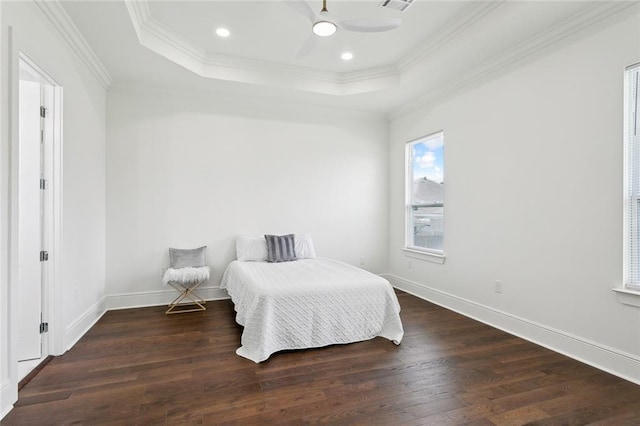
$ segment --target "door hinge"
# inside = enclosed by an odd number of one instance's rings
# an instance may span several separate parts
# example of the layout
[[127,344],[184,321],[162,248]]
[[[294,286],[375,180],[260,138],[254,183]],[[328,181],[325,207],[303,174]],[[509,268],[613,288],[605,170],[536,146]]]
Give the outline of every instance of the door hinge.
[[45,118],[46,116],[46,108],[43,106],[41,106],[40,109],[40,116],[41,118]]
[[48,261],[49,255],[47,251],[41,251],[40,254],[40,261]]
[[45,333],[49,332],[48,331],[49,326],[48,322],[42,322],[39,328],[40,334]]
[[42,178],[40,180],[40,189],[43,190],[47,189],[47,183],[46,179]]

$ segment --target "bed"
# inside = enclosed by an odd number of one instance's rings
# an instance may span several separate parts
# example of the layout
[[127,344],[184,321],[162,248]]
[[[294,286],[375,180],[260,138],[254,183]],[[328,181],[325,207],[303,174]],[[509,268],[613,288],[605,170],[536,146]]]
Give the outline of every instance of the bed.
[[363,270],[336,260],[325,258],[312,258],[280,263],[253,261],[233,261],[224,272],[220,287],[227,290],[235,306],[236,322],[244,327],[241,339],[241,346],[235,353],[257,363],[267,360],[273,353],[284,350],[311,348],[369,340],[377,336],[385,337],[399,346],[404,333],[399,314],[400,306],[392,287],[385,279]]

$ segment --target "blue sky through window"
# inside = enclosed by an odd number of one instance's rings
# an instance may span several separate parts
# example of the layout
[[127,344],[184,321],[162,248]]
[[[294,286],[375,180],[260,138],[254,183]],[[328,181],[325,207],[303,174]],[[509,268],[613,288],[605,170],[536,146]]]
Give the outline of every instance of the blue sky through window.
[[443,132],[428,137],[413,144],[413,148],[412,171],[414,179],[422,177],[426,177],[431,180],[439,183],[443,183],[443,161],[444,147]]

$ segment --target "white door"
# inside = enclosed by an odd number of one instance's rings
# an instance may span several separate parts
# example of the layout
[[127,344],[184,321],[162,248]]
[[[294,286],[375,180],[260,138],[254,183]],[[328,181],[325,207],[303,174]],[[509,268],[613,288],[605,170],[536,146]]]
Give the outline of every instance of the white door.
[[42,173],[41,122],[40,112],[41,100],[41,83],[20,80],[19,87],[19,185],[18,270],[18,321],[17,338],[18,360],[40,359],[42,352],[42,343],[40,329],[42,306],[42,268],[40,258],[42,243],[42,227],[43,219],[42,192],[40,188],[40,181]]

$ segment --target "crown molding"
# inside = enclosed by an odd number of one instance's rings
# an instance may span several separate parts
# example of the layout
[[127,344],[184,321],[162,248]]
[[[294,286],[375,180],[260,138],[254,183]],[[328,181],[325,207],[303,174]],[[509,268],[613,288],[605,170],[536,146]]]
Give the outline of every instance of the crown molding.
[[184,38],[173,32],[167,27],[152,17],[147,0],[143,1],[127,0],[125,5],[130,14],[136,32],[141,43],[145,42],[152,43],[155,41],[164,43],[180,52],[185,56],[192,60],[202,62],[206,54],[205,50],[194,45]]
[[[339,81],[339,73],[319,71],[308,68],[284,65],[265,61],[207,53],[202,61],[207,70],[205,77],[216,78],[220,74],[227,80],[261,84],[260,81],[273,79],[282,80],[289,82],[286,86],[304,83],[318,83],[323,86],[334,85]],[[335,91],[328,87],[324,90],[322,89],[316,91],[323,93],[327,90],[331,92]],[[329,93],[337,96],[343,93]],[[278,85],[277,80],[272,83]]]
[[153,18],[146,0],[135,1],[127,0],[125,4],[130,16],[140,44],[203,77],[245,83],[285,88],[292,88],[306,91],[340,96],[370,90],[366,87],[357,89],[346,87],[340,73],[318,71],[303,67],[290,66],[252,59],[235,57],[210,53],[181,37]]
[[[394,63],[374,68],[344,73],[312,70],[308,68],[210,53],[181,37],[152,17],[147,0],[126,0],[125,4],[128,10],[140,44],[203,77],[222,80],[339,96],[367,93],[399,88],[407,84],[420,73],[415,71],[428,62],[433,53],[442,48],[461,35],[479,21],[504,4],[506,0],[485,0],[475,3],[447,23],[434,36]],[[445,83],[415,98],[397,110],[390,113],[390,118],[395,118],[420,108],[428,106],[471,86],[481,84],[506,68],[567,37],[637,2],[624,1],[598,2],[592,7],[566,19],[543,32],[475,67],[469,71],[455,76]]]
[[494,10],[507,0],[498,0],[494,1],[484,1],[472,4],[472,6],[446,24],[443,30],[437,32],[434,37],[429,38],[425,43],[420,44],[418,48],[406,55],[397,62],[398,69],[403,73],[407,72],[430,55],[464,32],[476,22]]
[[339,78],[336,79],[339,84],[353,84],[377,79],[388,78],[399,78],[401,73],[397,66],[394,64],[372,68],[339,74]]
[[107,70],[94,52],[64,9],[57,0],[35,0],[35,3],[50,21],[66,42],[73,51],[87,67],[104,89],[108,89],[112,81],[111,77]]
[[617,1],[613,2],[598,3],[594,6],[563,21],[541,33],[521,43],[499,55],[475,67],[471,71],[458,75],[445,84],[423,94],[406,103],[403,107],[390,113],[388,118],[396,119],[422,108],[427,108],[441,101],[470,88],[480,86],[501,73],[505,72],[508,68],[522,62],[531,56],[592,25],[620,12],[629,7],[639,3],[634,1]]
[[475,22],[499,6],[505,0],[493,1],[487,0],[480,2],[449,22],[434,40],[428,42],[425,46],[394,63],[374,68],[344,73],[313,70],[309,68],[280,64],[270,62],[210,53],[186,40],[153,18],[149,6],[148,0],[126,0],[125,4],[130,16],[140,44],[203,77],[325,94],[342,96],[386,90],[400,87],[405,73],[418,63],[426,59],[431,53],[462,33]]

